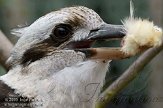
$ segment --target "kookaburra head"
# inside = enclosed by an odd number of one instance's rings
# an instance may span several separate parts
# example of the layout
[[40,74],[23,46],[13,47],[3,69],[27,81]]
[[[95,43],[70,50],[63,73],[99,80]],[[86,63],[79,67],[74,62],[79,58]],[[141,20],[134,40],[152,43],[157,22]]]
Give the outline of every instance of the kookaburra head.
[[[121,38],[124,36],[123,31],[123,27],[118,25],[114,25],[106,24],[100,17],[97,13],[92,10],[85,7],[80,6],[78,7],[71,7],[62,9],[58,11],[52,12],[38,19],[34,23],[27,27],[19,29],[14,30],[13,33],[18,36],[20,36],[20,38],[12,51],[11,55],[8,60],[11,67],[9,72],[5,76],[0,77],[1,83],[0,97],[6,98],[11,96],[26,97],[28,101],[33,107],[44,108],[92,108],[97,98],[104,81],[106,72],[107,72],[109,64],[109,60],[100,58],[95,59],[91,59],[91,55],[96,55],[95,52],[83,51],[82,48],[89,48],[97,40],[101,40],[117,38]],[[2,87],[8,90],[1,89]],[[4,94],[1,96],[1,92]],[[32,101],[29,99],[33,99]]]

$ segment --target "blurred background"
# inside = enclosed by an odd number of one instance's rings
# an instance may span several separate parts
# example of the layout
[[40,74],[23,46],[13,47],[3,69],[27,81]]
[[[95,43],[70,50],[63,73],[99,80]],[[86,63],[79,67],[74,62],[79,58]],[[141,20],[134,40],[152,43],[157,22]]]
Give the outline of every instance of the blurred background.
[[[14,36],[10,34],[10,30],[19,26],[17,25],[24,26],[28,26],[37,19],[42,16],[49,12],[60,9],[60,8],[72,6],[81,5],[88,7],[96,11],[102,18],[105,22],[110,23],[117,24],[121,24],[121,21],[129,15],[129,5],[130,0],[73,0],[0,0],[0,28],[14,45],[19,37]],[[145,67],[135,80],[130,83],[126,88],[111,101],[106,108],[162,108],[163,106],[163,53],[161,53]],[[148,19],[154,21],[154,23],[158,25],[163,27],[163,0],[133,0],[135,7],[135,16]],[[111,67],[106,77],[106,83],[103,89],[107,87],[125,71],[132,63],[137,57],[134,57],[129,59],[116,61],[111,61]],[[107,42],[103,41],[99,41],[93,46],[118,46],[119,42],[115,41]],[[6,74],[6,70],[0,65],[0,75]]]

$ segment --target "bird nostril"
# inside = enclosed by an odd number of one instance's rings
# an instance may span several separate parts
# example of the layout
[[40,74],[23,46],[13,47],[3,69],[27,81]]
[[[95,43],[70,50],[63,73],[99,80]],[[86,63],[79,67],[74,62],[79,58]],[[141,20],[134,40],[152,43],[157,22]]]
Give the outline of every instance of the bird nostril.
[[100,30],[101,29],[98,28],[90,30],[89,35],[92,35]]
[[90,33],[95,32],[101,29],[97,28],[92,30],[91,29]]

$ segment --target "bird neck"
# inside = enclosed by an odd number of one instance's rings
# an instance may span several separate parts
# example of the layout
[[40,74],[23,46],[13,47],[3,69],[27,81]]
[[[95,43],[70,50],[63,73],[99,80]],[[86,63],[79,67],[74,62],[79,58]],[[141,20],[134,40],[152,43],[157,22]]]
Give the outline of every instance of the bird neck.
[[[101,88],[103,85],[103,81],[105,78],[106,73],[108,69],[109,62],[104,62],[99,60],[97,61],[91,60],[89,60],[85,61],[81,61],[74,64],[72,66],[66,67],[56,72],[52,72],[50,71],[55,69],[51,68],[46,69],[46,67],[42,68],[44,69],[36,69],[38,68],[36,64],[26,70],[20,66],[15,67],[13,70],[9,71],[9,73],[5,75],[0,78],[2,80],[8,85],[12,88],[15,89],[15,92],[21,95],[25,96],[29,98],[33,98],[34,97],[40,100],[41,99],[43,103],[43,108],[49,106],[59,106],[56,108],[67,108],[67,106],[74,108],[79,107],[77,108],[81,108],[80,104],[81,105],[85,106],[85,108],[91,108],[93,104],[97,98]],[[28,73],[22,73],[22,71],[26,71]],[[32,68],[32,73],[27,71],[31,71]],[[45,65],[44,63],[41,65]],[[39,66],[40,68],[40,63]],[[76,106],[74,107],[71,106]]]

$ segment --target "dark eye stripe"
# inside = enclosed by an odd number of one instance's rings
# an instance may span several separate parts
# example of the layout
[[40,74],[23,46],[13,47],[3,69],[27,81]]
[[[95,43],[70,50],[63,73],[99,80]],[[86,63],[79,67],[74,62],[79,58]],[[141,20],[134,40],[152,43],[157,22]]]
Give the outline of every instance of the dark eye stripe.
[[[60,24],[55,27],[52,31],[52,32],[49,37],[49,38],[46,39],[41,42],[38,43],[34,45],[33,44],[31,48],[25,51],[21,59],[20,60],[20,64],[25,65],[29,65],[31,63],[41,59],[47,56],[48,56],[48,54],[56,50],[57,48],[58,47],[63,43],[72,37],[73,33],[75,29],[76,28],[80,26],[81,26],[80,20],[76,17],[74,17],[73,20],[69,20],[64,23],[66,24]],[[56,28],[58,28],[57,30],[56,32]]]
[[[72,28],[66,24],[61,24],[63,25],[59,25],[54,28],[55,30],[52,31],[52,33],[49,38],[48,38],[41,42],[34,45],[29,49],[25,51],[22,57],[20,64],[25,65],[29,65],[31,63],[41,59],[44,57],[45,57],[50,53],[56,50],[57,46],[58,47],[72,36]],[[63,30],[63,31],[62,30],[62,29],[66,29],[66,31]],[[61,33],[59,32],[64,32],[66,33]],[[56,30],[57,27],[57,32]]]
[[31,63],[41,59],[41,58],[45,57],[51,52],[55,51],[56,50],[56,46],[57,47],[62,43],[53,43],[55,42],[50,39],[52,38],[49,38],[45,40],[32,46],[31,48],[25,51],[20,62],[20,64],[25,65],[29,65]]

